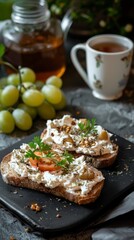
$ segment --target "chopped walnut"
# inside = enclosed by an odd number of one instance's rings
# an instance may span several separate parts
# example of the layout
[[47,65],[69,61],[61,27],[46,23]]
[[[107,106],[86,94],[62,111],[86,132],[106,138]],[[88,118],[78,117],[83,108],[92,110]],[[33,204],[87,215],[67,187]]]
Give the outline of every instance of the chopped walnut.
[[13,236],[10,236],[9,240],[15,240],[17,239]]
[[67,133],[69,133],[71,129],[71,126],[66,125],[62,125],[64,126],[58,127],[58,131],[60,132],[65,131]]
[[65,138],[63,141],[63,145],[65,142],[69,142],[73,144],[73,139],[70,137]]
[[92,146],[96,143],[92,140],[88,141],[88,140],[83,138],[83,140],[82,138],[79,144],[81,145],[79,146],[88,147]]
[[38,212],[42,210],[41,206],[40,206],[36,203],[32,203],[30,207],[31,209],[32,210]]
[[73,121],[72,120],[71,125],[76,125],[76,123],[77,122]]

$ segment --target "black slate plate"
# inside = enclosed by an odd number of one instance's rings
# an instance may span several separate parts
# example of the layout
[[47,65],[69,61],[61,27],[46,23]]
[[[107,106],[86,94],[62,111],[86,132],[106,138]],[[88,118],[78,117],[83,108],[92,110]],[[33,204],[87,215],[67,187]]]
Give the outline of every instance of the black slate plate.
[[[0,175],[0,202],[19,217],[31,226],[35,230],[42,232],[47,236],[59,234],[68,231],[73,231],[78,228],[83,227],[90,224],[95,220],[100,217],[111,207],[133,190],[134,190],[134,144],[127,141],[119,136],[113,135],[114,142],[115,140],[119,146],[119,153],[116,162],[113,167],[102,171],[106,179],[105,183],[104,188],[99,199],[95,203],[84,206],[80,206],[76,204],[70,202],[63,199],[58,198],[49,194],[46,194],[31,190],[18,188],[8,185],[4,183]],[[0,162],[2,157],[14,149],[19,147],[22,142],[28,142],[32,139],[34,135],[40,135],[40,130],[34,134],[28,137],[8,148],[0,152]],[[42,206],[42,211],[37,213],[31,210],[30,207],[31,203],[37,203]]]

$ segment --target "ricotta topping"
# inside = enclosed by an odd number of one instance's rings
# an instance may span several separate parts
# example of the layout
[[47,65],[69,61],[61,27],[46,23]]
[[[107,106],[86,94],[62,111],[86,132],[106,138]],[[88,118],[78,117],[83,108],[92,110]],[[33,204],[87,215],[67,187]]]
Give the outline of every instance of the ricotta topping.
[[[107,131],[99,125],[95,126],[96,130],[96,134],[93,134],[89,132],[86,136],[83,136],[80,132],[79,123],[83,120],[79,119],[80,120],[70,117],[70,115],[64,115],[63,118],[59,119],[49,120],[47,122],[47,126],[46,131],[43,137],[42,138],[43,141],[48,143],[49,144],[55,143],[61,147],[61,149],[66,149],[69,151],[76,151],[77,153],[81,153],[88,154],[92,156],[96,156],[105,154],[112,153],[115,151],[114,146],[111,141],[110,139],[112,135],[112,134]],[[103,137],[103,133],[105,133],[104,135]]]
[[28,158],[25,158],[25,156],[26,150],[30,147],[26,144],[23,144],[20,149],[17,149],[13,150],[11,160],[9,163],[11,168],[21,177],[26,177],[30,179],[35,182],[44,184],[46,187],[50,188],[54,188],[58,186],[61,186],[65,188],[67,192],[72,193],[76,195],[87,195],[92,189],[96,184],[104,180],[102,173],[98,170],[92,167],[87,166],[87,163],[85,162],[85,158],[86,157],[82,156],[76,158],[70,163],[68,171],[66,172],[61,168],[60,170],[56,171],[50,171],[52,172],[46,171],[42,172],[36,167],[37,168],[31,166]]

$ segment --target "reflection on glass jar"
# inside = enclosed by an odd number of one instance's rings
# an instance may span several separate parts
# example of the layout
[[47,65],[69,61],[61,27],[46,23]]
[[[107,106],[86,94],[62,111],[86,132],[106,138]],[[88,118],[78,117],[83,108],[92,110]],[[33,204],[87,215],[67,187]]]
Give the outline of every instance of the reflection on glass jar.
[[41,3],[34,1],[28,1],[24,0],[22,1],[18,1],[13,5],[12,22],[8,23],[3,32],[3,42],[6,47],[5,60],[11,63],[16,67],[20,66],[25,67],[30,67],[36,72],[38,80],[44,80],[48,77],[52,75],[62,76],[65,70],[65,58],[64,41],[63,34],[59,20],[50,18],[50,13],[48,9],[45,1],[41,1]]

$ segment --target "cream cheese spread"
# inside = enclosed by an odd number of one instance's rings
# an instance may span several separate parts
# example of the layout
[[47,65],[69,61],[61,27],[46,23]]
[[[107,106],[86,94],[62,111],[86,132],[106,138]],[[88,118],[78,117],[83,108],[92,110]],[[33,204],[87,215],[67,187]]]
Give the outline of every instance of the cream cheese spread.
[[93,134],[89,132],[86,136],[81,135],[79,125],[79,123],[83,120],[79,119],[80,120],[71,117],[70,115],[64,115],[63,118],[59,119],[49,120],[47,122],[47,127],[45,133],[44,131],[44,136],[42,136],[42,140],[47,143],[52,144],[54,143],[58,145],[62,149],[66,149],[69,151],[74,151],[78,153],[80,153],[87,154],[93,156],[98,156],[106,154],[112,153],[115,151],[114,146],[110,139],[112,135],[112,134],[107,131],[99,125],[95,125],[96,133],[97,134]]
[[25,144],[24,144],[19,148],[21,149],[15,149],[12,153],[11,160],[9,163],[11,168],[21,177],[30,179],[35,182],[44,184],[44,186],[50,188],[54,188],[58,186],[61,186],[65,188],[67,192],[72,193],[76,195],[87,195],[97,183],[101,182],[105,179],[104,178],[101,172],[98,170],[92,167],[88,166],[85,160],[85,157],[83,156],[78,157],[74,158],[72,162],[70,163],[69,168],[67,172],[64,172],[62,168],[60,170],[54,171],[45,171],[43,172],[38,169],[38,167],[34,167],[30,165],[29,160],[29,159],[25,157],[25,152],[29,149],[29,145]]

